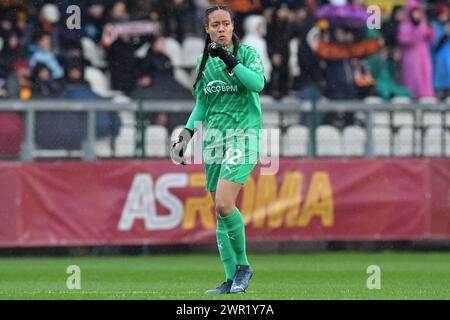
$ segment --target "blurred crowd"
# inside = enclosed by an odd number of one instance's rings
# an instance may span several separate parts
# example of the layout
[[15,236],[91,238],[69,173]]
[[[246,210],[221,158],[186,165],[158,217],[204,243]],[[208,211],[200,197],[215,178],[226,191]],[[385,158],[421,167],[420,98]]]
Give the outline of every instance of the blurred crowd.
[[[108,99],[119,91],[125,97],[151,99],[192,99],[191,90],[192,70],[184,70],[190,77],[185,81],[177,75],[176,64],[167,43],[169,38],[181,46],[186,38],[204,39],[203,20],[204,11],[209,6],[226,4],[235,14],[235,31],[242,41],[257,48],[264,61],[267,84],[262,94],[278,100],[290,96],[306,99],[325,97],[332,99],[361,99],[374,96],[387,100],[397,97],[447,99],[450,95],[450,11],[448,1],[395,0],[382,2],[380,25],[365,9],[370,5],[377,4],[376,0],[135,0],[126,1],[108,0],[77,1],[80,17],[75,17],[76,11],[66,11],[72,4],[69,0],[49,1],[1,0],[0,5],[0,97],[26,100],[37,98]],[[150,120],[165,125],[168,120],[161,113]],[[79,28],[69,26],[79,18]],[[181,123],[184,119],[176,118],[173,125]],[[369,19],[376,28],[367,28]]]
[[[432,97],[444,99],[450,95],[450,32],[449,5],[444,1],[432,1],[420,3],[416,0],[392,1],[392,5],[382,7],[380,28],[369,29],[366,24],[368,14],[364,15],[367,6],[378,2],[361,0],[333,0],[329,1],[301,0],[181,0],[120,1],[108,0],[78,1],[80,9],[80,28],[70,29],[67,22],[70,14],[65,11],[72,4],[68,1],[0,1],[0,96],[23,99],[49,97],[78,98],[91,98],[101,90],[86,81],[85,71],[87,67],[94,67],[107,75],[108,88],[122,92],[127,96],[136,97],[138,89],[145,98],[177,99],[190,98],[190,88],[177,80],[173,75],[174,67],[163,41],[169,37],[182,44],[186,37],[203,37],[203,12],[209,6],[223,4],[228,5],[235,13],[235,31],[243,42],[255,46],[261,53],[266,70],[267,87],[263,93],[278,99],[291,95],[309,98],[313,95],[325,96],[331,99],[359,99],[371,96],[378,96],[387,99],[399,96],[415,98]],[[108,26],[132,21],[149,22],[158,27],[150,32],[137,31],[120,34],[110,41],[105,42],[105,31]],[[106,53],[105,63],[94,65],[101,57],[86,58],[86,43],[89,39],[99,49],[97,54]]]

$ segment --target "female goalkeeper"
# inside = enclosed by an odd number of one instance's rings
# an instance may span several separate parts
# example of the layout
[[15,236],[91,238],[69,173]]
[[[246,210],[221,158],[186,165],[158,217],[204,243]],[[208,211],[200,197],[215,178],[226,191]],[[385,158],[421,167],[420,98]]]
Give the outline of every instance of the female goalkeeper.
[[261,108],[258,93],[263,90],[265,83],[263,66],[260,56],[254,48],[239,43],[238,37],[233,33],[234,27],[231,10],[224,6],[215,6],[207,9],[205,13],[205,27],[206,35],[204,51],[197,59],[197,76],[194,86],[193,94],[196,98],[196,104],[185,127],[181,132],[176,142],[172,145],[171,154],[173,160],[181,164],[185,163],[183,156],[186,146],[194,134],[195,122],[205,122],[203,158],[207,180],[206,189],[211,195],[214,202],[217,218],[217,242],[221,260],[225,268],[226,281],[215,289],[206,291],[207,294],[243,293],[248,287],[253,271],[247,258],[244,221],[236,205],[236,200],[241,189],[254,168],[259,156],[259,132],[261,128]]

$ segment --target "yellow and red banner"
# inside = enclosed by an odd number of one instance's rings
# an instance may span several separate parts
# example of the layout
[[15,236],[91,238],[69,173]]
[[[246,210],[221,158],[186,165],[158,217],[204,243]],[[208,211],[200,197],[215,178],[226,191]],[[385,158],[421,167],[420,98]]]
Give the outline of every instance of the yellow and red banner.
[[[215,215],[212,199],[204,189],[205,179],[203,165],[176,166],[169,160],[27,163],[0,162],[0,246],[23,246],[203,243],[215,241]],[[450,238],[450,158],[436,159],[317,159],[313,160],[295,159],[280,159],[279,170],[275,175],[259,175],[258,165],[238,197],[237,205],[246,221],[247,241],[356,240],[405,240],[435,238]]]

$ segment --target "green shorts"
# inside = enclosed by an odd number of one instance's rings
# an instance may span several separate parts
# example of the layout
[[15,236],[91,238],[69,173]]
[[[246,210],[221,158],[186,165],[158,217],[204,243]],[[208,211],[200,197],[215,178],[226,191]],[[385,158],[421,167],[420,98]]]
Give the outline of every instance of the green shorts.
[[230,139],[215,143],[204,143],[203,154],[203,160],[205,165],[206,179],[206,191],[210,192],[216,190],[218,180],[222,179],[241,184],[245,184],[249,176],[258,162],[259,156],[259,136],[255,136],[251,135],[251,138],[244,138],[235,136]]
[[209,192],[216,191],[218,180],[222,179],[230,181],[244,185],[254,168],[256,164],[235,165],[231,165],[223,164],[224,165],[217,164],[205,165],[206,177],[206,191]]

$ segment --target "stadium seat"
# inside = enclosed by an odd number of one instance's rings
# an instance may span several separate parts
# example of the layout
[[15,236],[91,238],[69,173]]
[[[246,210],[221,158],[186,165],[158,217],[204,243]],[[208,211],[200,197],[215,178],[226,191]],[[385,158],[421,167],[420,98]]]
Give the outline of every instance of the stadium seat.
[[374,148],[373,152],[375,156],[389,156],[390,154],[390,149],[391,131],[389,127],[374,127],[373,130],[373,148]]
[[164,52],[170,59],[174,68],[180,67],[182,64],[182,50],[181,46],[178,41],[170,37],[166,37],[165,40],[165,45]]
[[175,70],[174,68],[174,77],[177,82],[186,89],[191,90],[193,89],[193,85],[195,80],[194,75],[190,74],[185,70],[180,68],[176,68]]
[[145,133],[145,145],[146,155],[150,157],[166,157],[168,154],[168,134],[167,130],[164,126],[158,125],[151,125],[146,128]]
[[278,128],[280,125],[280,115],[278,112],[274,111],[266,111],[262,113],[262,124],[263,128],[268,127],[274,128]]
[[109,137],[101,139],[95,141],[95,153],[97,157],[112,157],[111,142]]
[[413,112],[409,111],[397,111],[393,113],[393,123],[395,126],[402,127],[412,127],[414,123],[414,116]]
[[91,39],[86,37],[82,37],[81,39],[81,43],[83,55],[84,58],[90,62],[92,66],[100,68],[104,68],[107,67],[107,63],[105,59],[106,54],[102,47],[98,45]]
[[295,126],[290,126],[287,130],[283,140],[283,152],[284,156],[304,156],[308,155],[308,147],[310,135],[308,127],[299,125],[293,125]]
[[136,121],[134,112],[125,111],[121,111],[119,114],[122,125],[131,127],[135,127],[136,125]]
[[431,127],[425,132],[424,141],[424,156],[441,156],[442,148],[442,141],[441,143],[442,135],[442,129],[439,127]]
[[396,104],[407,104],[411,103],[411,99],[408,97],[393,97],[390,101],[391,103]]
[[433,104],[437,102],[438,101],[436,97],[422,97],[418,99],[418,102],[422,104]]
[[286,96],[281,99],[282,104],[283,103],[291,103],[298,104],[300,103],[300,99],[298,97],[294,96]]
[[[414,150],[417,150],[420,146],[420,137],[419,132],[410,127],[401,127],[394,138],[394,147],[393,154],[396,156],[414,156]],[[413,134],[415,134],[415,145],[414,141]]]
[[[270,104],[274,103],[275,100],[274,99],[272,96],[265,95],[261,95],[260,98],[260,103],[263,104]],[[264,115],[264,112],[263,113]]]
[[364,103],[377,104],[381,104],[383,103],[383,99],[381,97],[373,96],[368,96],[363,99]]
[[390,117],[389,112],[381,111],[377,111],[373,113],[373,122],[374,126],[389,126],[390,124]]
[[424,156],[450,156],[450,132],[446,129],[444,140],[445,138],[445,154],[443,154],[442,145],[442,129],[439,127],[434,127],[426,131],[424,139]]
[[281,124],[283,128],[286,128],[295,125],[299,125],[300,121],[300,113],[298,112],[285,112],[281,114]]
[[197,57],[204,51],[205,42],[202,38],[196,37],[186,37],[182,44],[182,63],[183,67],[188,68],[193,68],[195,69],[197,61]]
[[344,156],[363,156],[365,152],[365,148],[367,137],[365,129],[359,126],[348,126],[343,129],[343,134]]
[[122,126],[116,139],[115,144],[116,148],[115,155],[119,157],[133,157],[135,152],[136,142],[136,129],[133,127]]
[[423,117],[422,124],[425,126],[430,127],[441,126],[442,124],[443,118],[442,120],[442,115],[440,112],[436,112],[426,111],[423,113]]
[[109,81],[105,74],[99,69],[91,66],[88,66],[84,68],[85,80],[89,83],[91,88],[93,92],[100,96],[105,97],[111,97],[116,93],[113,91],[111,91]]
[[317,128],[316,134],[317,144],[317,156],[339,156],[343,154],[342,138],[337,128],[329,125],[322,125]]

